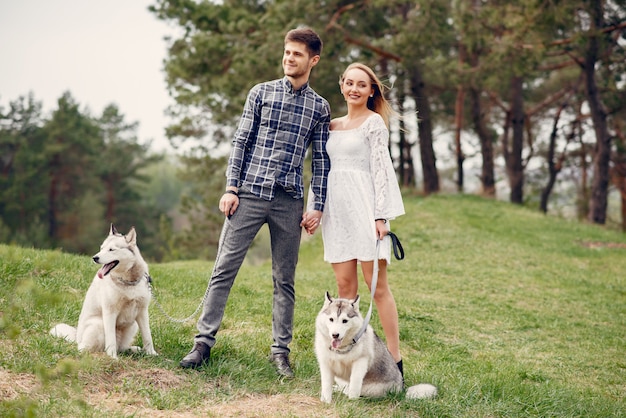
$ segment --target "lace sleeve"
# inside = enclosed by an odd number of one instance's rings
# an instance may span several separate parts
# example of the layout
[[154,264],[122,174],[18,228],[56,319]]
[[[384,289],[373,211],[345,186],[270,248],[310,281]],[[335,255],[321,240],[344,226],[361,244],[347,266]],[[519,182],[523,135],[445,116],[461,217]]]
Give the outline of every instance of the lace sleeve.
[[405,213],[401,195],[398,183],[388,147],[389,141],[389,132],[382,118],[378,117],[372,119],[369,125],[367,134],[370,147],[370,166],[375,194],[375,218],[379,218],[392,219]]

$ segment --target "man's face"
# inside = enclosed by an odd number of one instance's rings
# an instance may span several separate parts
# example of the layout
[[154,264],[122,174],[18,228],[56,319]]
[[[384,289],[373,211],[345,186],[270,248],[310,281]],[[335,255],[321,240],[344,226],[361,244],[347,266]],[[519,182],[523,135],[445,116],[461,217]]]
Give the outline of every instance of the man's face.
[[287,42],[285,44],[282,64],[285,75],[293,78],[308,77],[311,69],[319,60],[319,56],[310,56],[305,44],[298,42]]

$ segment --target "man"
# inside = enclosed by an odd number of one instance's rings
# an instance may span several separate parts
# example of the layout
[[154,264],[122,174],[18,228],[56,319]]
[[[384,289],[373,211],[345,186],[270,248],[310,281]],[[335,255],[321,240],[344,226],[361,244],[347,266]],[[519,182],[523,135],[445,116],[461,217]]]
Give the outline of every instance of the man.
[[[302,227],[310,234],[315,232],[324,207],[327,177],[330,166],[325,148],[330,120],[330,107],[327,101],[309,87],[308,82],[311,71],[320,59],[322,41],[314,31],[308,28],[300,28],[288,31],[284,43],[283,67],[284,78],[259,84],[250,89],[234,140],[226,174],[227,180],[226,190],[219,203],[219,209],[226,217],[220,238],[217,255],[202,313],[197,324],[198,331],[192,351],[180,361],[182,368],[198,368],[209,359],[211,347],[215,344],[215,336],[221,323],[229,293],[247,251],[262,225],[267,222],[271,237],[272,271],[274,288],[272,319],[273,343],[270,350],[270,359],[279,375],[291,378],[294,374],[290,366],[288,345],[292,339],[295,294],[294,281]],[[306,152],[310,145],[312,150],[312,173],[311,190],[314,200],[311,210],[303,214],[304,206],[303,168]]]

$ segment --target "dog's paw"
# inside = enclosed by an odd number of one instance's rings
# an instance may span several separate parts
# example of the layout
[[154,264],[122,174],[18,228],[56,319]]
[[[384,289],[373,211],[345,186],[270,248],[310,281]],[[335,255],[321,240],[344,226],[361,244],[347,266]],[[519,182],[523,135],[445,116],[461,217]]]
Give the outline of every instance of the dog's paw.
[[331,393],[326,393],[322,392],[320,399],[322,403],[327,403],[327,404],[331,403],[332,399],[332,391],[329,392]]
[[348,393],[349,384],[345,383],[336,383],[338,384],[334,384],[332,389],[334,393],[335,392],[342,393],[346,395],[347,397]]
[[118,359],[118,355],[116,347],[107,347],[105,350],[106,354],[113,359],[117,360]]
[[149,347],[144,349],[146,354],[154,356],[158,356],[158,353],[153,349],[155,348]]
[[359,393],[355,392],[351,393],[348,393],[348,398],[351,400],[360,399],[360,391]]

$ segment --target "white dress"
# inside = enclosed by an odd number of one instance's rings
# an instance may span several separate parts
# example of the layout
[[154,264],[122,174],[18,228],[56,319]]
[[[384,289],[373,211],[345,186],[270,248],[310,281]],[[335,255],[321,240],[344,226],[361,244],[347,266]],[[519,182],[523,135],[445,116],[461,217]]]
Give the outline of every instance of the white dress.
[[[370,116],[357,128],[348,130],[331,130],[326,148],[331,162],[331,167],[328,177],[327,194],[321,224],[324,247],[324,261],[335,263],[356,259],[360,261],[373,261],[376,256],[376,232],[375,219],[382,218],[389,220],[405,213],[401,193],[388,149],[389,133],[382,117],[377,113]],[[389,264],[391,249],[389,236],[381,241],[378,253],[380,259],[385,259]]]

